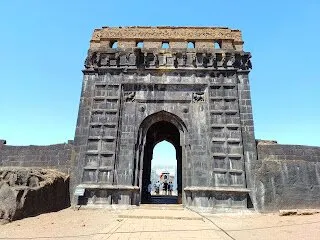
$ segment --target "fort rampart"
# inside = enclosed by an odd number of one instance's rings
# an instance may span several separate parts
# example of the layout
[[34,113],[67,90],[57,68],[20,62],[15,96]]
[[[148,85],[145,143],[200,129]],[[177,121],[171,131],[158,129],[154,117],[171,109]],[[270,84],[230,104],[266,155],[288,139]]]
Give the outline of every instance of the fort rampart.
[[21,167],[36,167],[45,168],[56,169],[67,174],[70,174],[71,161],[73,161],[74,155],[73,145],[64,143],[62,144],[58,144],[43,146],[33,146],[35,145],[27,146],[22,146],[0,145],[0,167],[6,167],[10,166]]

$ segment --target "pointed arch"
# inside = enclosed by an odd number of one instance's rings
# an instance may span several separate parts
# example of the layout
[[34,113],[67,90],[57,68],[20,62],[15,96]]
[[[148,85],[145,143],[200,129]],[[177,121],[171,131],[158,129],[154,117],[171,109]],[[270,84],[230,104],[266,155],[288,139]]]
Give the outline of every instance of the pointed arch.
[[144,136],[150,127],[152,125],[157,122],[162,121],[166,121],[171,123],[175,125],[179,130],[180,131],[186,132],[188,131],[186,125],[181,118],[176,115],[166,111],[162,110],[162,111],[157,112],[150,115],[145,118],[142,122],[139,127],[139,130],[143,130],[144,134]]
[[188,154],[184,151],[187,141],[187,134],[188,130],[186,125],[182,119],[174,114],[163,110],[158,112],[151,114],[144,119],[139,126],[138,133],[136,140],[135,150],[134,167],[135,176],[133,180],[133,184],[140,187],[140,195],[143,200],[143,192],[147,185],[147,183],[150,179],[151,169],[151,162],[154,146],[161,141],[165,140],[171,143],[176,148],[177,170],[177,174],[178,198],[177,202],[182,203],[183,185],[182,166]]

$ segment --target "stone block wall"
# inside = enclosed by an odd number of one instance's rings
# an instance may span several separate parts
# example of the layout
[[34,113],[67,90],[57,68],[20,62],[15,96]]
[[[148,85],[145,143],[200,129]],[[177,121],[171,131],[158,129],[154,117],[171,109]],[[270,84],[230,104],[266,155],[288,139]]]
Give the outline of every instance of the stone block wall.
[[71,168],[71,162],[73,158],[74,154],[73,144],[57,144],[45,146],[13,146],[0,144],[0,167],[10,166],[31,167],[36,167],[56,169],[67,174],[70,174]]
[[275,211],[281,209],[304,208],[320,208],[320,147],[316,147],[296,145],[284,145],[272,143],[264,144],[259,142],[257,146],[258,162],[259,166],[253,173],[256,182],[255,189],[258,205],[258,209],[263,212],[268,211]]

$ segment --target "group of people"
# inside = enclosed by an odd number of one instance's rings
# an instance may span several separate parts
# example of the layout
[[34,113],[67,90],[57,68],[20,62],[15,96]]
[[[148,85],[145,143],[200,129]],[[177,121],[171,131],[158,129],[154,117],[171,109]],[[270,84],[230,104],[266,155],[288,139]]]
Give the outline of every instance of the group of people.
[[[172,195],[173,189],[173,183],[171,182],[165,182],[161,183],[160,181],[157,181],[153,186],[150,180],[147,185],[144,186],[148,186],[145,189],[146,192],[145,199],[144,201],[149,202],[151,201],[151,194],[154,187],[155,190],[155,192],[158,196],[159,194],[164,195]],[[160,193],[160,189],[162,188],[162,190]]]
[[156,194],[160,194],[160,190],[162,186],[162,194],[167,195],[172,195],[173,187],[173,183],[171,182],[166,182],[160,183],[160,181],[157,181],[154,185]]

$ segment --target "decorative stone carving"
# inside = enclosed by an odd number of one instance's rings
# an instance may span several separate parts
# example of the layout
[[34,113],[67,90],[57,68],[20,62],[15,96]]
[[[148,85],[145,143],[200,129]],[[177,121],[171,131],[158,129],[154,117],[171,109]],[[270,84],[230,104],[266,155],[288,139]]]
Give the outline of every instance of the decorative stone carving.
[[135,100],[135,94],[137,94],[133,91],[129,92],[125,92],[124,94],[124,97],[126,102],[134,102]]
[[110,64],[110,56],[107,54],[101,54],[100,57],[100,65],[103,66],[109,66]]
[[204,92],[196,92],[194,93],[193,94],[193,102],[204,102]]
[[225,62],[224,64],[226,68],[230,68],[234,67],[235,58],[234,54],[228,53],[226,53],[225,58]]
[[242,57],[242,63],[241,67],[243,70],[247,70],[252,69],[252,66],[250,58],[251,58],[251,54],[250,53],[248,54],[244,54]]
[[195,53],[187,53],[186,56],[186,64],[185,62],[186,67],[196,67],[196,57]]
[[117,52],[118,53],[110,53],[109,56],[110,62],[110,66],[119,66],[120,59],[119,55],[121,54]]
[[225,68],[229,69],[232,68],[244,70],[248,70],[252,68],[251,62],[250,60],[251,56],[249,53],[239,52],[230,52],[226,51],[222,52],[208,52],[199,50],[195,52],[186,52],[182,51],[178,52],[168,50],[165,52],[157,52],[157,50],[146,52],[127,50],[126,51],[110,52],[89,52],[84,65],[86,69],[91,69],[99,67],[119,67],[135,66],[139,68],[143,67],[148,68],[168,67],[183,68],[187,67],[188,68]]
[[225,58],[224,54],[220,53],[217,53],[216,56],[216,67],[223,67],[224,63],[224,58]]
[[120,66],[132,66],[137,65],[136,60],[136,54],[132,52],[122,52],[121,54],[120,52],[119,58],[119,62]]
[[196,53],[196,66],[198,67],[202,67],[204,64],[204,59],[206,54],[204,53]]
[[140,106],[139,109],[140,112],[144,112],[145,111],[145,107],[144,106]]
[[166,56],[163,54],[159,54],[158,56],[159,66],[165,66],[167,62],[166,61]]
[[88,69],[94,67],[99,61],[100,57],[100,53],[98,52],[89,52],[87,58],[86,58],[84,66]]
[[242,59],[241,54],[235,54],[235,60],[233,64],[233,67],[236,68],[240,68],[242,63]]
[[167,66],[171,67],[174,66],[174,57],[172,56],[167,56],[166,59]]
[[175,57],[175,66],[177,67],[181,67],[185,66],[186,62],[186,55],[182,53],[179,52],[174,55]]
[[91,57],[88,53],[88,55],[85,60],[84,65],[85,68],[88,69],[92,66],[91,61]]
[[158,59],[156,55],[153,53],[147,52],[149,53],[144,53],[144,65],[147,67],[159,65],[156,63],[158,63]]
[[205,65],[203,66],[208,67],[212,67],[216,68],[217,67],[217,63],[216,54],[208,53],[206,55],[205,61]]
[[188,113],[189,112],[189,108],[185,106],[182,108],[182,112],[184,113]]

